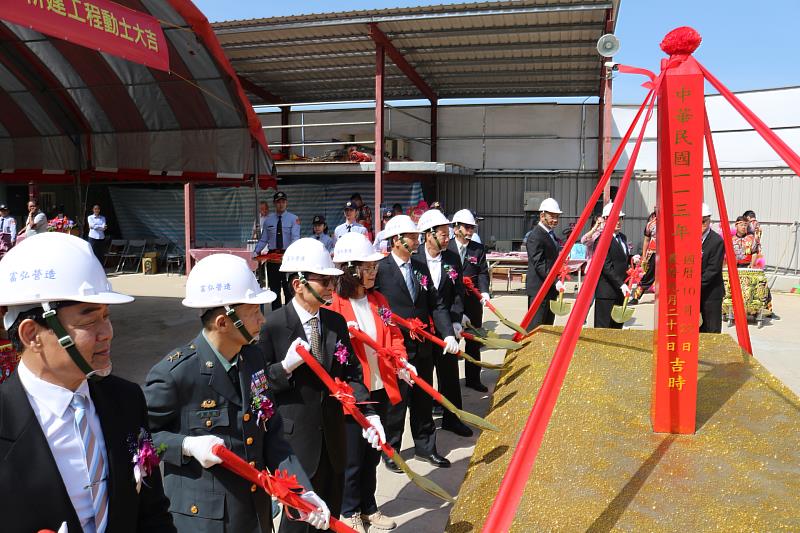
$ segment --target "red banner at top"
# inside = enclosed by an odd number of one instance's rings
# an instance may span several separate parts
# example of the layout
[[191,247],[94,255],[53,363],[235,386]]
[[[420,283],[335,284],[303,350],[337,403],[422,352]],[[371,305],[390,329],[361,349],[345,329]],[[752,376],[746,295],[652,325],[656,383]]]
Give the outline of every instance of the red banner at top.
[[0,18],[35,30],[54,37],[107,53],[160,70],[169,71],[169,59],[166,41],[158,19],[108,0],[3,0]]

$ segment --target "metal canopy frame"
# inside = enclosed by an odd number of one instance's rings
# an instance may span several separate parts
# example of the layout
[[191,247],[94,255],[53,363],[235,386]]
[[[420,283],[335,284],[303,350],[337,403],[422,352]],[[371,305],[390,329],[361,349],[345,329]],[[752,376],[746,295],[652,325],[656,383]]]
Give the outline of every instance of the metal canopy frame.
[[[255,105],[279,105],[281,109],[282,145],[284,152],[292,144],[289,138],[288,113],[292,104],[335,102],[375,98],[375,154],[382,154],[384,145],[383,117],[385,100],[426,98],[430,102],[431,160],[436,161],[437,109],[441,98],[470,98],[599,96],[599,174],[604,168],[610,147],[611,84],[595,47],[598,37],[614,30],[620,0],[500,0],[500,1],[332,13],[213,23],[215,34]],[[383,157],[375,157],[375,230],[379,229],[383,181]]]

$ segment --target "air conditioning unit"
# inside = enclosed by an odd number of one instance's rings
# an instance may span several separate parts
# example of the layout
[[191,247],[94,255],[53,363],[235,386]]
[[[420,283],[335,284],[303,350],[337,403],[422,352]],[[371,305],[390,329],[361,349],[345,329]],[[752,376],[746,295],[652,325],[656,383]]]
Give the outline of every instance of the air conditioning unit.
[[538,211],[540,205],[542,201],[550,197],[549,191],[525,191],[523,199],[524,203],[523,209],[527,212],[531,212]]

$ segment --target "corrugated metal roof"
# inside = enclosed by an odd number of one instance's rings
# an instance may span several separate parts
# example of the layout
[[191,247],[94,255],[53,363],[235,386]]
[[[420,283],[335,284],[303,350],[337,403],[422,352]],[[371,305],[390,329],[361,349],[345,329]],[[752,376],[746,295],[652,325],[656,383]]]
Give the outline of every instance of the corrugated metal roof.
[[[375,44],[369,35],[369,24],[376,24],[440,98],[597,95],[599,91],[603,58],[595,50],[596,41],[605,32],[608,19],[613,30],[621,0],[504,0],[500,1],[346,12],[221,22],[212,25],[224,50],[238,74],[284,102],[330,101],[374,98]],[[390,99],[421,98],[420,92],[387,57],[385,76],[385,98]],[[249,93],[254,104],[267,103],[262,97]]]

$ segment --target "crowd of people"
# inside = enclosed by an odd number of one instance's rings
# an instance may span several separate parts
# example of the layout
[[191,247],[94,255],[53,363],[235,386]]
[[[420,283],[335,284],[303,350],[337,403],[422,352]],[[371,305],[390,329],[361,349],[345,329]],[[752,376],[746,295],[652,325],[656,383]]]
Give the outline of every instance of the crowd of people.
[[[0,262],[0,311],[14,349],[21,355],[19,366],[0,388],[1,484],[20,488],[2,502],[13,531],[67,528],[76,531],[146,530],[151,531],[271,531],[273,515],[269,497],[222,466],[220,444],[257,468],[295,475],[313,512],[284,510],[280,531],[326,530],[333,515],[357,531],[390,530],[397,525],[376,506],[377,474],[383,442],[399,451],[408,415],[416,456],[440,469],[451,465],[437,448],[433,401],[413,380],[438,381],[439,392],[460,409],[462,403],[457,354],[463,328],[481,325],[484,302],[490,297],[485,248],[472,239],[478,224],[470,210],[457,211],[451,220],[434,208],[419,214],[419,220],[388,210],[378,239],[386,243],[384,254],[370,241],[368,227],[358,225],[360,207],[352,200],[344,204],[345,219],[331,250],[322,216],[314,219],[315,237],[300,238],[298,218],[287,211],[288,198],[280,191],[274,196],[275,213],[263,215],[256,255],[272,255],[266,271],[268,288],[263,287],[243,259],[224,253],[200,259],[186,280],[184,307],[200,311],[199,335],[172,350],[149,371],[143,393],[137,386],[110,374],[112,329],[108,306],[133,300],[112,290],[93,248],[107,226],[97,210],[91,217],[89,242],[57,231],[34,236],[11,248]],[[345,389],[369,422],[366,429],[347,416],[304,357],[309,356]],[[394,316],[424,324],[442,341],[442,349],[393,323]],[[474,431],[447,410],[441,428],[466,438]],[[467,363],[467,386],[485,393],[478,366]],[[357,330],[369,336],[382,350],[350,337]],[[403,472],[393,459],[383,454],[384,466],[392,472]],[[480,297],[464,289],[465,275],[479,288]],[[466,351],[479,360],[479,344],[467,342]],[[40,512],[33,508],[43,497],[49,504]],[[261,306],[270,304],[275,308],[265,319]]]

